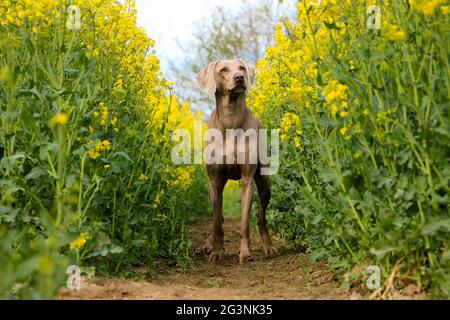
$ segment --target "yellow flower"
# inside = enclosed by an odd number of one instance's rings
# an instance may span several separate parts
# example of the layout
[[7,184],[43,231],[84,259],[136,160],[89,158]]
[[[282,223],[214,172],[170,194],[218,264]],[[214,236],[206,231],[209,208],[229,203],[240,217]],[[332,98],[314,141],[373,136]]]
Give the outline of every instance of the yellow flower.
[[406,34],[405,32],[391,29],[389,32],[388,37],[389,35],[389,39],[393,40],[398,41],[404,40],[406,38]]
[[54,125],[55,124],[59,124],[63,125],[67,124],[68,120],[68,116],[64,113],[57,113],[59,114],[55,114],[50,120],[50,123]]
[[359,151],[356,151],[354,154],[354,158],[357,159],[361,157],[362,155],[363,154]]
[[116,117],[110,121],[111,125],[116,126],[118,121],[118,120]]
[[444,0],[410,0],[410,4],[412,9],[416,11],[425,15],[430,15],[434,14],[436,7],[443,3]]
[[401,40],[405,39],[406,35],[407,34],[403,31],[397,31],[395,34],[395,39],[397,40]]
[[[107,140],[103,140],[103,141],[96,143],[91,149],[87,151],[87,155],[93,159],[95,160],[96,159],[99,157],[100,157],[100,152],[105,151],[107,151],[111,149],[111,142]],[[94,142],[89,142],[92,143]]]
[[340,111],[340,116],[344,118],[348,116],[349,114],[350,113],[346,111],[342,111],[341,113]]
[[367,116],[369,115],[369,110],[366,108],[363,112],[364,115]]
[[84,246],[84,245],[87,241],[87,234],[85,233],[81,233],[79,237],[70,243],[70,248],[71,250],[78,249]]
[[336,104],[333,104],[331,107],[331,112],[334,117],[337,113],[338,111],[338,108]]
[[395,24],[391,24],[387,22],[384,22],[383,25],[384,30],[386,30],[386,33],[387,37],[389,40],[398,41],[404,40],[406,37],[406,33],[399,28],[401,27]]
[[0,81],[5,82],[9,82],[13,80],[13,74],[9,67],[3,67],[0,71]]
[[341,135],[344,136],[345,136],[346,132],[347,134],[348,129],[344,127],[339,130]]
[[117,90],[122,88],[123,81],[121,81],[123,80],[119,78],[115,83],[114,86],[114,90]]
[[192,178],[194,166],[188,166],[186,167],[177,167],[170,170],[166,168],[165,173],[169,175],[170,180],[167,180],[169,186],[175,188],[179,189],[184,190],[188,188],[192,182]]
[[346,101],[341,101],[341,104],[342,108],[347,109],[348,109],[348,102]]
[[104,102],[100,102],[99,106],[102,112],[101,117],[100,123],[102,126],[106,126],[106,121],[108,117],[109,112],[107,107],[105,106]]
[[355,70],[355,62],[352,60],[349,61],[349,66],[350,70],[353,70],[351,71]]
[[286,112],[283,117],[280,125],[281,135],[281,140],[284,141],[288,141],[288,137],[292,137],[292,141],[297,148],[300,144],[300,139],[298,136],[302,134],[302,128],[300,118],[297,114],[289,112]]
[[335,80],[331,80],[325,87],[323,93],[327,102],[330,103],[336,100],[342,100],[346,101],[347,99],[347,94],[348,86],[346,85],[341,84],[340,82]]
[[103,150],[110,150],[111,148],[111,144],[109,140],[105,140],[101,142],[102,146],[103,146]]
[[292,128],[294,128],[300,131],[301,125],[300,119],[298,115],[290,112],[288,112],[284,114],[284,115],[281,122],[281,128],[280,128],[282,132],[286,132],[290,130]]
[[161,198],[164,194],[164,190],[161,190],[157,195],[154,201],[154,202],[151,207],[155,209],[157,208],[161,201]]
[[450,7],[448,6],[443,6],[439,9],[441,9],[442,14],[447,15],[450,13]]
[[100,157],[100,153],[94,149],[89,149],[91,150],[87,151],[87,155],[93,159],[95,160],[96,159],[99,157]]
[[140,180],[143,181],[147,181],[149,179],[145,174],[141,173],[141,175],[139,177]]
[[[332,80],[327,83],[322,93],[327,103],[331,108],[331,113],[334,117],[339,111],[339,109],[348,109],[348,96],[347,92],[348,90],[348,86],[343,84],[336,80]],[[342,110],[341,115],[347,113]]]
[[99,112],[97,111],[96,110],[93,114],[96,119],[99,115]]
[[118,128],[114,128],[113,131],[117,133],[119,132],[119,129]]
[[106,169],[106,170],[110,168],[112,166],[110,164],[106,164],[105,166],[104,164],[104,169]]

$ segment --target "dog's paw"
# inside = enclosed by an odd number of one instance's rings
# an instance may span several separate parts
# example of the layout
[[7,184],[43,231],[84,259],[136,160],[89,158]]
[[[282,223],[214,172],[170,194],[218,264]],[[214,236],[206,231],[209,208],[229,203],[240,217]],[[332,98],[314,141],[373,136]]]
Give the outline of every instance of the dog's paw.
[[200,255],[207,255],[211,254],[212,250],[212,245],[208,244],[206,244],[196,249],[195,254]]
[[270,255],[274,255],[278,254],[279,248],[271,244],[269,245],[267,245],[263,246],[263,250],[265,255],[267,256]]
[[209,261],[212,262],[216,262],[220,260],[223,256],[224,252],[223,248],[222,250],[215,250],[211,251],[209,258]]
[[254,260],[251,254],[249,253],[245,254],[240,254],[239,256],[239,260],[241,265],[244,264],[245,264]]

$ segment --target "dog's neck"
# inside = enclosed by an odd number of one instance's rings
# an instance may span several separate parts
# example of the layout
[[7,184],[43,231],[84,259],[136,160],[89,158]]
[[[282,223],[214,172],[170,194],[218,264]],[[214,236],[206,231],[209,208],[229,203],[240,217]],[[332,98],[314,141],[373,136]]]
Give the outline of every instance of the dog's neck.
[[216,114],[223,129],[233,129],[242,128],[242,126],[245,121],[247,113],[246,100],[245,93],[234,96],[227,94],[216,93]]

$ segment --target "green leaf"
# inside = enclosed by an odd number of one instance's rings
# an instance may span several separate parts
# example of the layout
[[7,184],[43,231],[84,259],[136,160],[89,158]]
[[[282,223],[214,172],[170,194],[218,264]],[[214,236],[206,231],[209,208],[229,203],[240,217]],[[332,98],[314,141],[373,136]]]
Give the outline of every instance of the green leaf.
[[12,208],[6,206],[0,205],[0,221],[3,221],[9,223],[13,223],[18,213],[18,211]]
[[370,249],[370,253],[374,254],[378,259],[382,259],[387,253],[395,251],[399,248],[396,247],[387,247],[378,249],[374,248]]
[[130,158],[128,154],[122,151],[120,151],[115,153],[114,152],[113,157],[120,156],[124,158],[128,161],[132,163],[133,163],[132,159]]
[[323,182],[330,182],[335,180],[336,178],[334,171],[329,167],[322,167],[319,172],[319,176]]
[[448,219],[439,220],[428,224],[422,228],[421,234],[425,236],[430,236],[434,235],[439,231],[450,232],[450,218],[446,218]]
[[25,177],[25,181],[37,179],[38,178],[45,174],[45,170],[42,167],[38,166],[40,167],[34,167]]

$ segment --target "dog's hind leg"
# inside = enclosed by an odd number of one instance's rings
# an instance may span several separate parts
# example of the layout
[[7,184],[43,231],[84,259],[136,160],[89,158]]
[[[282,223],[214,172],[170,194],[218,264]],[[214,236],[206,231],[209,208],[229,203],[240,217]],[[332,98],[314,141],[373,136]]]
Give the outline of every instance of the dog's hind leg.
[[262,175],[258,172],[255,176],[255,181],[258,191],[260,203],[257,220],[258,220],[258,227],[262,242],[263,246],[264,253],[267,255],[271,254],[275,254],[278,252],[278,248],[272,244],[269,233],[267,228],[266,219],[266,210],[269,204],[271,196],[271,192],[270,181],[269,177]]

